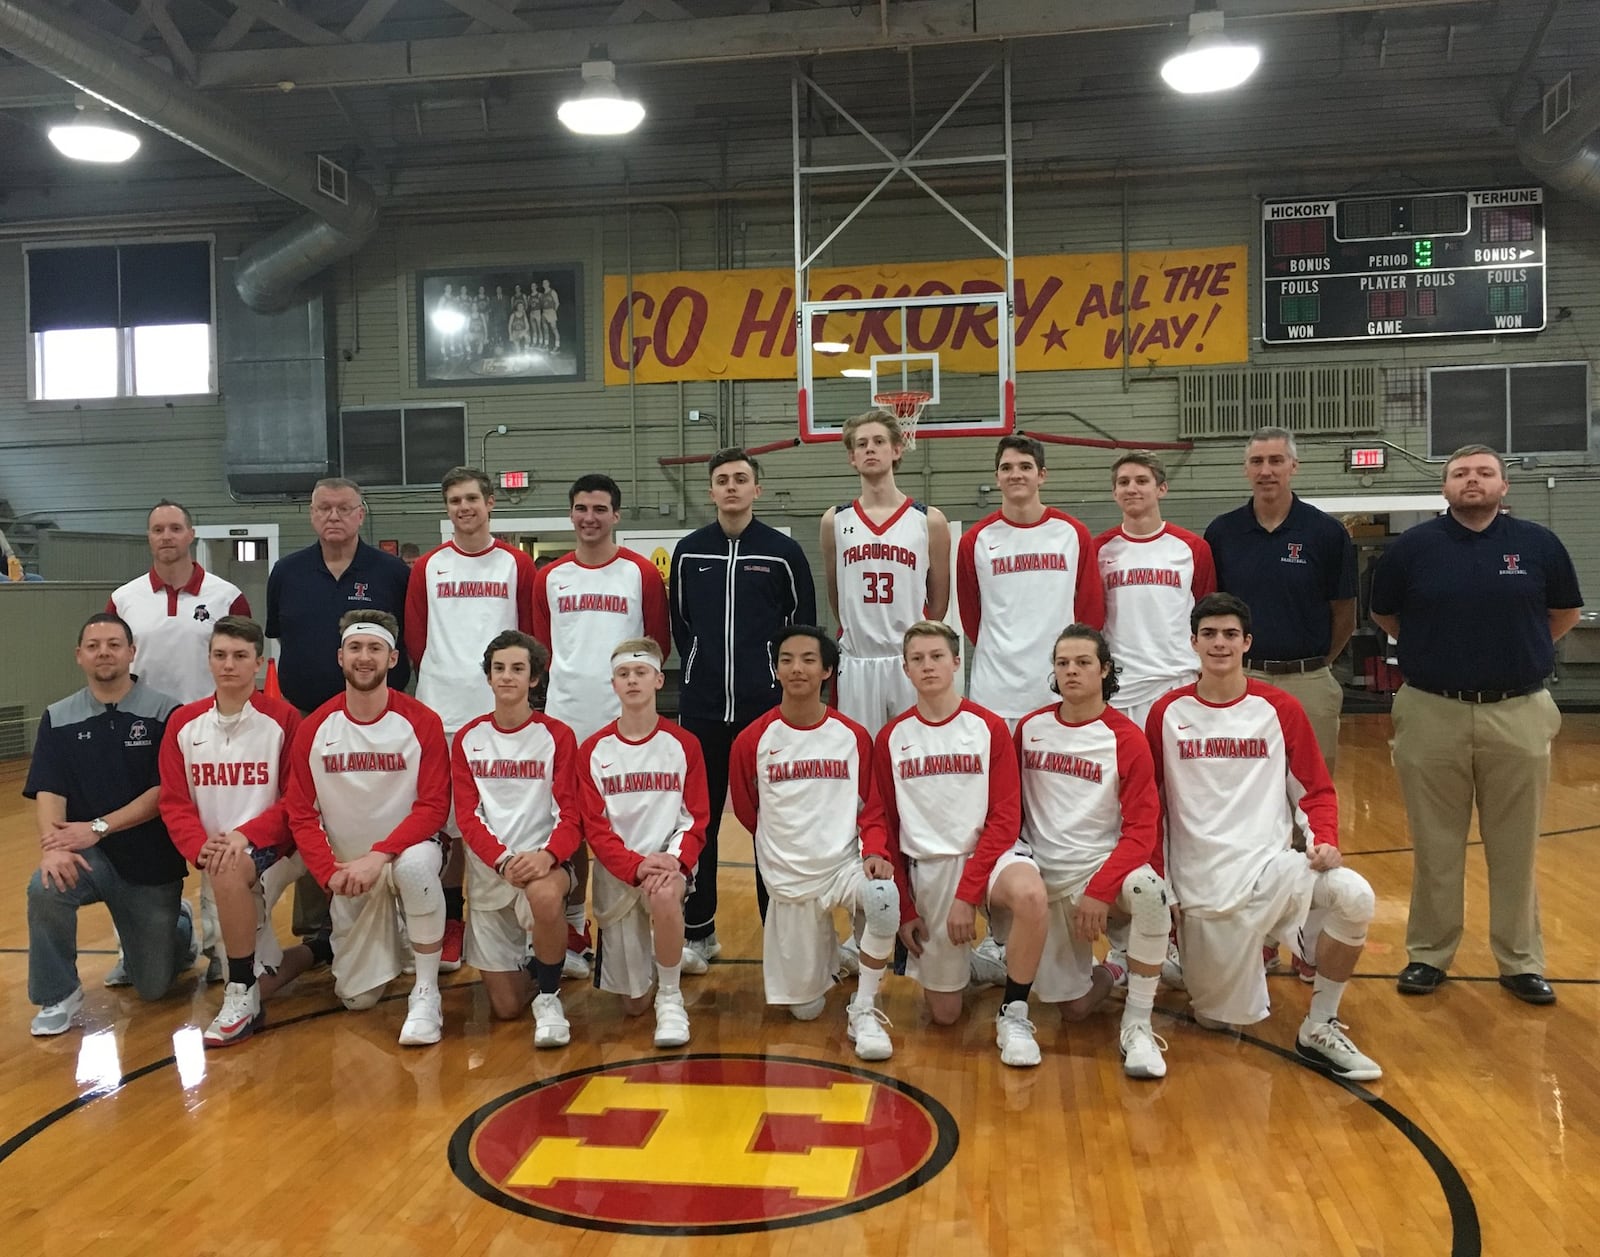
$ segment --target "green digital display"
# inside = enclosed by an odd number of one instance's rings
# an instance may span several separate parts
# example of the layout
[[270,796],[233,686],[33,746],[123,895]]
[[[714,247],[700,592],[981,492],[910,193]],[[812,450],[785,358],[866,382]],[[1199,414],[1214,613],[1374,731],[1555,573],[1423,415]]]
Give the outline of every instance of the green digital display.
[[1418,239],[1413,242],[1413,265],[1418,268],[1426,268],[1433,266],[1434,256],[1434,250],[1433,241],[1428,239]]

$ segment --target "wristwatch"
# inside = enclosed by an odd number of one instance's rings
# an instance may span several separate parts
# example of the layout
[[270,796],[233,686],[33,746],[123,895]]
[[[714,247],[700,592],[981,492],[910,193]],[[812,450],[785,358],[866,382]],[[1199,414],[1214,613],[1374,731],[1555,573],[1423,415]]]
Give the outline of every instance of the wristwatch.
[[109,824],[102,816],[89,822],[90,828],[97,837],[104,837],[110,832],[110,828]]

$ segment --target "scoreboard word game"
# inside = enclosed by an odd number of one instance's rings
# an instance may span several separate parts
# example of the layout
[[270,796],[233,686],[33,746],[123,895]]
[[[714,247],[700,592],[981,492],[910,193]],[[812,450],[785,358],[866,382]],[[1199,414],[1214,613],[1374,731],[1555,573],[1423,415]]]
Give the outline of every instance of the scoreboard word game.
[[1262,202],[1262,341],[1266,344],[1474,335],[1499,335],[1539,331],[1545,327],[1545,260],[1544,193],[1540,186],[1469,191],[1415,192]]

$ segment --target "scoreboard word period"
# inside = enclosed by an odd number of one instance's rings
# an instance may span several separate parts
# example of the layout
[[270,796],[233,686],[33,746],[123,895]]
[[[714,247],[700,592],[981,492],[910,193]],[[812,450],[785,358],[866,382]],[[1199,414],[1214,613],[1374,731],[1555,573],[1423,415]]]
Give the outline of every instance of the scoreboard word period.
[[1539,332],[1546,325],[1544,191],[1540,186],[1481,190],[1395,193],[1262,202],[1262,342],[1268,344]]

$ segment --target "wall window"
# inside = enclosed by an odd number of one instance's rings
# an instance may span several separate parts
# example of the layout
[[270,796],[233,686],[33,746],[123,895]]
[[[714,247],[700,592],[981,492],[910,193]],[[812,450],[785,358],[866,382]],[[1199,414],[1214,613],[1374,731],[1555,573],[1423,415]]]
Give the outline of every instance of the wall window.
[[207,239],[62,247],[29,247],[26,253],[31,398],[38,400],[181,396],[216,392],[211,244]]
[[1592,445],[1588,364],[1583,362],[1464,368],[1432,368],[1428,374],[1430,457],[1444,457],[1466,444],[1485,443],[1503,454],[1587,453]]
[[340,438],[341,474],[367,487],[438,486],[445,472],[466,462],[466,412],[464,404],[430,404],[343,408],[340,413]]

